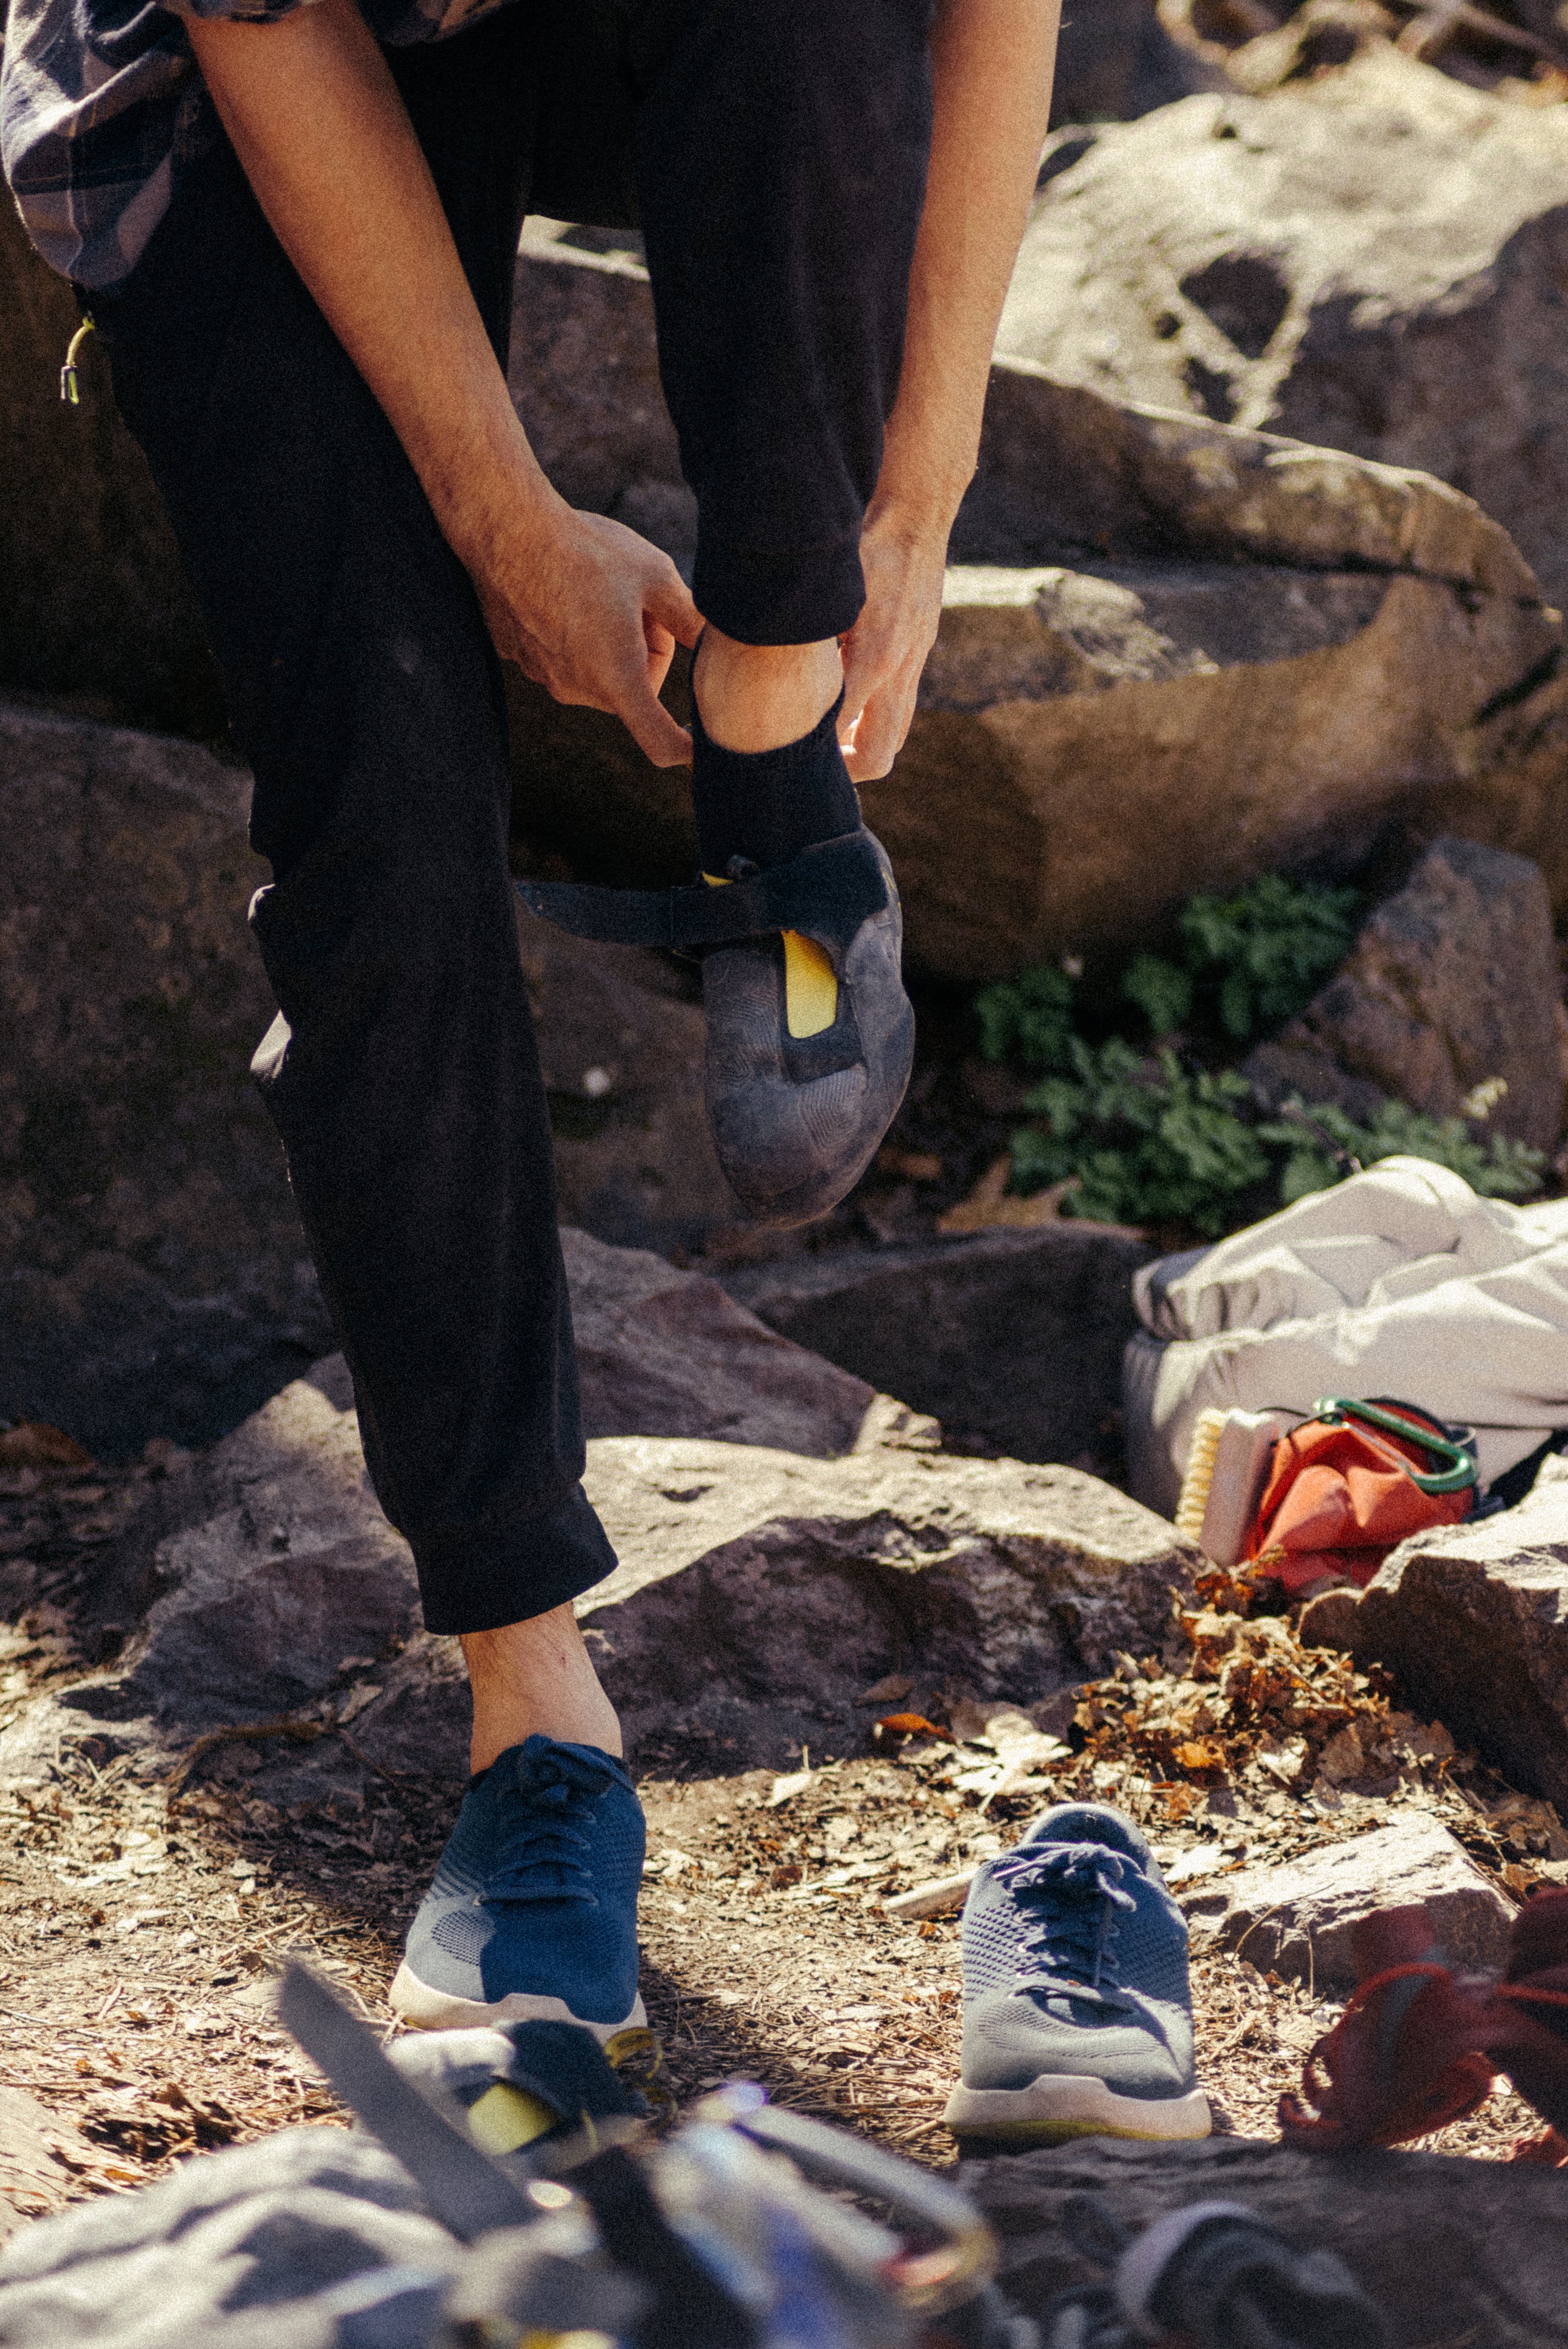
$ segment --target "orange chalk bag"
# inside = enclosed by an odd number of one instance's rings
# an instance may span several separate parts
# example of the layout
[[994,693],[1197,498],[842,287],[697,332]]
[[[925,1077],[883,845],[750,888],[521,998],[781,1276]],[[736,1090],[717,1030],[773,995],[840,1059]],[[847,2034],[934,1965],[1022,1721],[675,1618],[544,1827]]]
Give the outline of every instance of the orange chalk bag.
[[1366,1587],[1394,1547],[1411,1534],[1464,1520],[1474,1506],[1480,1473],[1466,1444],[1413,1405],[1327,1397],[1314,1405],[1314,1416],[1277,1440],[1267,1480],[1245,1537],[1243,1557],[1294,1596],[1327,1578]]

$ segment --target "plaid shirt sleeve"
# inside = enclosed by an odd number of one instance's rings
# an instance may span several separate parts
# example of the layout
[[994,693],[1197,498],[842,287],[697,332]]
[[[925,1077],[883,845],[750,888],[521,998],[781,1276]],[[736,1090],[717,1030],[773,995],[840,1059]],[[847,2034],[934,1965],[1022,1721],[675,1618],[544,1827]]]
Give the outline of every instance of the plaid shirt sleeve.
[[[0,160],[32,242],[49,265],[88,291],[108,290],[127,278],[167,209],[177,174],[221,136],[217,118],[197,68],[182,18],[200,16],[274,22],[307,0],[8,0],[0,70]],[[491,12],[502,0],[360,0],[364,13],[379,39],[401,45],[442,37]]]

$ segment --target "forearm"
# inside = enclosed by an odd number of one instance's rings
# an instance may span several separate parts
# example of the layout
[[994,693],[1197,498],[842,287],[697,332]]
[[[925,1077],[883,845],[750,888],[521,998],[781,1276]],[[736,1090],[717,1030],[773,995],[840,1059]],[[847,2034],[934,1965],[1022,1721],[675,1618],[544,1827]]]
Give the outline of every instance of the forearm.
[[941,0],[933,41],[935,104],[927,190],[910,284],[908,320],[899,394],[890,422],[873,512],[895,512],[907,526],[946,534],[974,470],[992,347],[1033,191],[1048,118],[1060,0]]
[[504,504],[515,522],[519,501],[545,512],[554,498],[528,446],[459,262],[429,170],[381,53],[351,0],[318,0],[270,25],[191,18],[187,26],[205,80],[259,202],[312,295],[387,416],[419,477],[445,533],[469,567],[482,566],[489,519]]
[[561,700],[614,713],[656,764],[677,764],[689,758],[689,739],[656,698],[676,643],[694,644],[700,627],[690,596],[668,558],[620,523],[571,510],[548,483],[529,447],[474,301],[428,165],[386,62],[352,0],[315,0],[272,24],[186,20],[201,71],[262,209],[323,315],[385,412],[422,484],[440,528],[471,576],[496,648]]

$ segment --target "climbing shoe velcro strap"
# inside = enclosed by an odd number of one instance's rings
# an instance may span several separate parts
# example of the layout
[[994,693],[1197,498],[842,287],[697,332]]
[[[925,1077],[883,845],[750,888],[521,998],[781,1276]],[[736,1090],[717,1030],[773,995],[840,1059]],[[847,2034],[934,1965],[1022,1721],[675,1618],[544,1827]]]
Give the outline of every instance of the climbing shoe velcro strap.
[[517,891],[529,910],[576,936],[608,943],[686,948],[734,944],[789,930],[846,948],[864,921],[887,906],[891,887],[872,834],[863,830],[809,848],[792,859],[757,875],[717,888],[703,883],[660,891],[637,891],[519,879]]

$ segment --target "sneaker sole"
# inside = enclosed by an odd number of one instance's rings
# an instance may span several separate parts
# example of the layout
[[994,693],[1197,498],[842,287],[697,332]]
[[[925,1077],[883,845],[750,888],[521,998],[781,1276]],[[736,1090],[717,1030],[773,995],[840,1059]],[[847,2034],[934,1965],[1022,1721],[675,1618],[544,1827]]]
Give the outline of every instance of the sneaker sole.
[[567,2023],[591,2032],[602,2047],[624,2031],[648,2028],[644,2002],[639,1993],[627,2015],[619,2022],[603,2023],[578,2016],[558,1997],[539,1993],[511,1993],[492,2003],[467,2000],[432,1989],[419,1981],[405,1961],[401,1962],[388,1995],[392,2009],[409,2028],[436,2031],[485,2027],[517,2020],[544,2020]]
[[1209,2136],[1212,2121],[1205,2095],[1196,2089],[1182,2096],[1162,2099],[1140,2099],[1117,2095],[1097,2077],[1044,2075],[1024,2089],[1014,2091],[978,2091],[961,2085],[953,2091],[944,2115],[944,2124],[955,2136],[983,2137],[1001,2143],[1050,2143],[1094,2134],[1145,2140],[1196,2139]]

